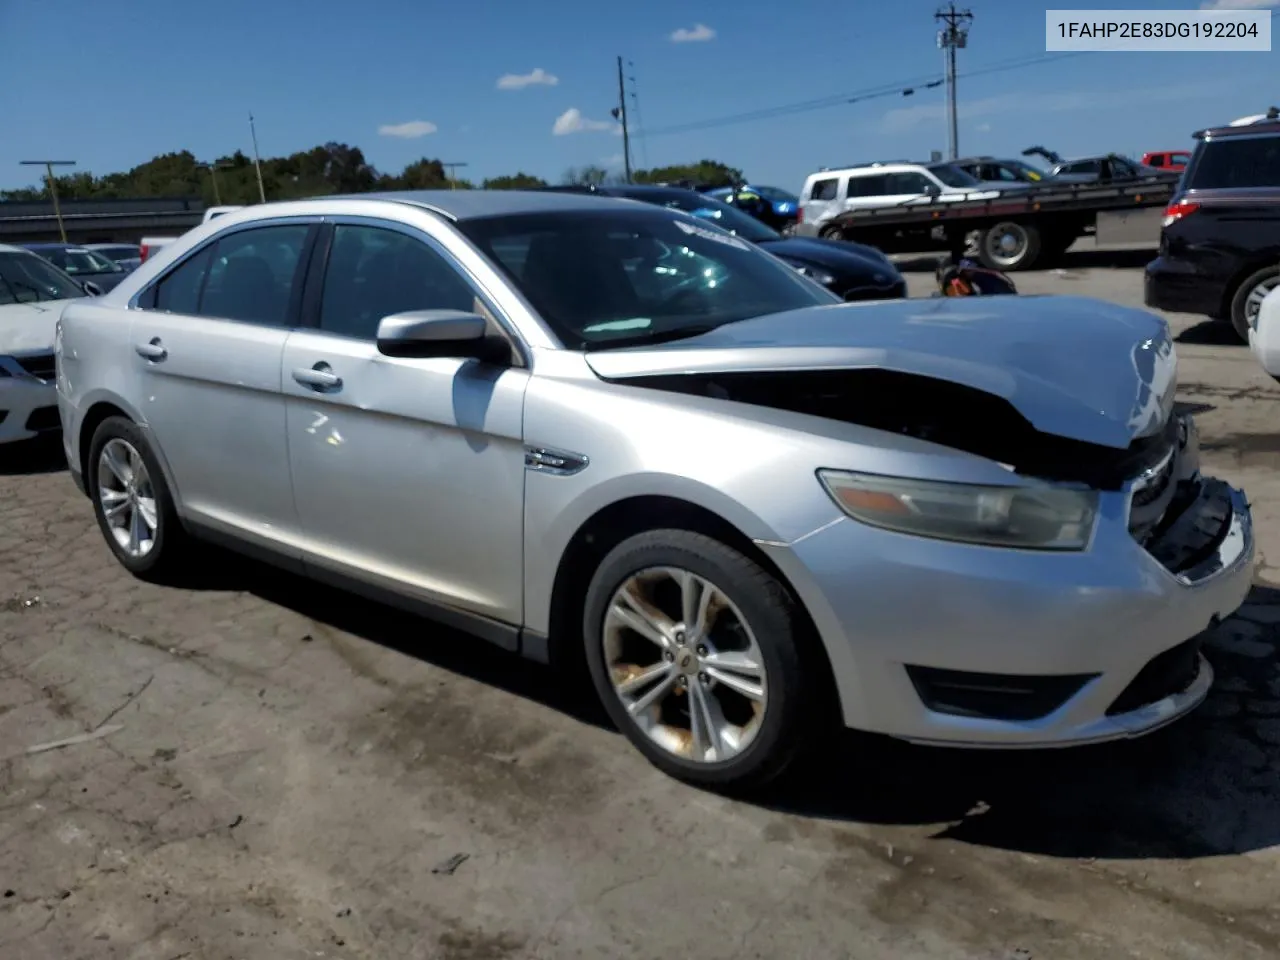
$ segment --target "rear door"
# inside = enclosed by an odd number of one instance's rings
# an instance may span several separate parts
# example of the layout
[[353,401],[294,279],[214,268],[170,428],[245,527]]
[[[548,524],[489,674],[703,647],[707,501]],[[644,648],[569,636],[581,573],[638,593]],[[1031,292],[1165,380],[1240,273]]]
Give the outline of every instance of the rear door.
[[525,468],[522,423],[528,368],[495,366],[465,359],[392,358],[378,352],[375,334],[381,318],[406,310],[453,309],[489,315],[497,332],[504,332],[496,308],[441,244],[414,229],[389,221],[337,217],[331,233],[316,255],[323,268],[308,285],[305,312],[311,327],[290,334],[284,353],[284,389],[287,397],[288,451],[306,561],[315,573],[344,575],[393,592],[516,626],[523,617],[523,525]]
[[228,232],[186,257],[139,296],[132,331],[134,367],[140,382],[142,412],[168,465],[187,515],[209,527],[266,545],[278,545],[296,526],[285,444],[285,407],[281,387],[281,361],[286,339],[299,314],[303,268],[317,222],[293,219],[251,225]]

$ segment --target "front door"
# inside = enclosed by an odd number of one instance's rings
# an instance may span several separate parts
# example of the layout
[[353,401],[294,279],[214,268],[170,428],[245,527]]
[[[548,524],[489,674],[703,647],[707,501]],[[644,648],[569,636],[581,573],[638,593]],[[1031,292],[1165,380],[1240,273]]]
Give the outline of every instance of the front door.
[[300,296],[301,264],[313,223],[287,222],[230,232],[186,259],[148,290],[132,325],[135,370],[142,381],[143,414],[170,469],[185,510],[196,521],[273,546],[296,525],[285,448],[285,404],[281,389],[281,359]]
[[412,596],[518,626],[523,617],[523,505],[525,473],[522,422],[527,369],[491,366],[473,360],[392,358],[378,352],[374,338],[381,318],[406,310],[451,309],[495,314],[454,261],[428,237],[381,221],[336,222],[311,329],[294,331],[285,346],[283,381],[287,399],[288,447],[306,562]]

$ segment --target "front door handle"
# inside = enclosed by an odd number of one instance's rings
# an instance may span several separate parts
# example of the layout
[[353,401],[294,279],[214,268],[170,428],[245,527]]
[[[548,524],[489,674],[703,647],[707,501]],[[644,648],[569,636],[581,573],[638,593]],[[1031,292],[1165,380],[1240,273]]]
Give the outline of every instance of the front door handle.
[[167,349],[163,346],[160,337],[155,337],[145,344],[139,344],[135,346],[135,350],[138,355],[152,362],[161,362],[167,358]]
[[331,368],[327,363],[321,362],[310,368],[295,368],[292,372],[293,379],[299,384],[319,390],[336,390],[342,387],[342,378],[332,372]]

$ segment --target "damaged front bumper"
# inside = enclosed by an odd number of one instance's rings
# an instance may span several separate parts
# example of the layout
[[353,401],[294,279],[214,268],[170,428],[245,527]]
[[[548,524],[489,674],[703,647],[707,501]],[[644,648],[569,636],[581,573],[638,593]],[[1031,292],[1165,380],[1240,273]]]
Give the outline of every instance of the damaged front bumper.
[[1143,735],[1183,715],[1206,698],[1213,672],[1199,650],[1201,634],[1240,607],[1251,587],[1255,546],[1250,509],[1242,492],[1197,472],[1194,439],[1186,456],[1170,467],[1156,495],[1166,506],[1157,522],[1138,528],[1133,523],[1134,502],[1144,495],[1136,483],[1101,496],[1099,523],[1090,550],[1071,554],[1006,550],[908,537],[842,519],[792,544],[766,547],[807,606],[830,654],[847,726],[917,742],[1002,748],[1074,745]]

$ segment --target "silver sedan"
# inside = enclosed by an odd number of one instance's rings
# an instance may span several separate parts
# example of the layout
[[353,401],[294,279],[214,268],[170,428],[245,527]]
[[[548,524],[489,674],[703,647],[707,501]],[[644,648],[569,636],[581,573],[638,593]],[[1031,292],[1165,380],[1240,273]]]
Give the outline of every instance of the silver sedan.
[[673,775],[704,785],[755,785],[777,775],[832,722],[913,741],[994,747],[1073,744],[1139,735],[1183,715],[1205,697],[1213,676],[1197,645],[1202,630],[1237,608],[1249,588],[1255,546],[1242,493],[1200,473],[1194,423],[1173,413],[1176,352],[1160,317],[1085,299],[1009,297],[848,304],[750,244],[686,213],[632,202],[562,193],[454,191],[331,198],[256,206],[228,214],[173,241],[106,296],[68,305],[58,325],[58,398],[68,459],[116,559],[139,577],[168,578],[207,540],[252,553],[313,578],[422,612],[537,661],[583,661],[612,719],[650,760]]

